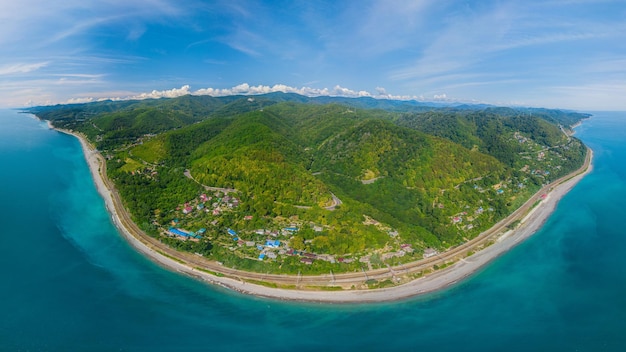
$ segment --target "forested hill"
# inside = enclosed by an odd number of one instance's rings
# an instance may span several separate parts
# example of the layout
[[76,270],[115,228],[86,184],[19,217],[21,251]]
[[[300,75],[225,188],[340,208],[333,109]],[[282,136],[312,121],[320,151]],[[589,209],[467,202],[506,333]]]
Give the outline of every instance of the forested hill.
[[[571,126],[589,115],[554,110],[501,108],[478,106],[436,107],[414,102],[320,97],[316,98],[277,93],[259,96],[205,97],[188,96],[172,99],[97,103],[35,108],[29,110],[41,118],[51,120],[55,126],[84,133],[108,159],[107,168],[134,219],[146,232],[179,249],[199,253],[236,268],[267,272],[318,272],[355,270],[363,265],[378,267],[419,259],[426,248],[442,250],[471,239],[518,207],[544,184],[570,172],[583,164],[585,149],[580,141],[568,135]],[[278,241],[276,246],[265,244],[269,240]]]

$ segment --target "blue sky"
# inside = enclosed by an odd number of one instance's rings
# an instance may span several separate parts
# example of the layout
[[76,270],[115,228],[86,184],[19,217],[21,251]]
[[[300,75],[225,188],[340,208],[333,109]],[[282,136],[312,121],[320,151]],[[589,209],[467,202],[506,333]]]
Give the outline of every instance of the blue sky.
[[314,95],[322,94],[355,96],[392,97],[430,101],[454,101],[592,110],[626,110],[626,1],[578,0],[448,1],[444,0],[402,1],[307,1],[93,0],[20,0],[1,2],[0,7],[0,106],[10,107],[95,100],[100,99],[175,96],[187,93],[221,95],[235,93],[252,94],[278,90]]

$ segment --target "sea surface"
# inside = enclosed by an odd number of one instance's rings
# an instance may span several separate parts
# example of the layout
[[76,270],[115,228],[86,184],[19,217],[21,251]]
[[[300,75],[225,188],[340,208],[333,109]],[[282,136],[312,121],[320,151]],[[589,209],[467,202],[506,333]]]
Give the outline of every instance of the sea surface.
[[77,139],[50,129],[30,115],[0,109],[0,341],[0,351],[442,351],[626,351],[626,113],[598,112],[578,128],[576,135],[595,150],[594,170],[559,203],[558,208],[539,232],[467,280],[445,291],[391,303],[350,305],[285,302],[247,296],[221,289],[162,268],[134,251],[117,232],[95,188]]

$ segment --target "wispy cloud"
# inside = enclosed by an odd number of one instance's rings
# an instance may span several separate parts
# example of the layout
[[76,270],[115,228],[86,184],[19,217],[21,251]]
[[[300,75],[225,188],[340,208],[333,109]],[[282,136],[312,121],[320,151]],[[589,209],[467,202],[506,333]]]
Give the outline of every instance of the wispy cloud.
[[[541,55],[553,53],[557,56],[561,47],[555,44],[572,43],[593,40],[609,36],[615,29],[609,31],[609,26],[596,22],[582,21],[574,22],[570,19],[545,15],[540,8],[546,6],[542,4],[517,4],[513,2],[500,4],[477,11],[470,9],[451,17],[442,31],[438,32],[413,63],[391,72],[390,78],[394,80],[407,80],[452,75],[470,71],[478,74],[477,67],[494,63],[501,65],[508,60],[525,65],[523,59],[531,55],[540,54],[538,47],[542,46]],[[528,52],[512,54],[516,49],[528,49]],[[545,56],[544,61],[550,57]]]
[[105,76],[104,74],[88,74],[74,73],[70,73],[68,74],[53,74],[50,76],[65,77],[63,78],[69,77],[74,78],[91,79],[96,80],[94,79],[99,79]]
[[43,67],[47,66],[49,62],[41,62],[37,63],[21,63],[6,65],[0,67],[0,75],[7,75],[19,73],[26,73],[38,70]]
[[552,86],[542,89],[541,92],[547,93],[541,98],[544,106],[553,107],[561,107],[566,106],[575,109],[588,109],[592,106],[594,110],[624,110],[623,100],[626,95],[626,83],[621,82],[605,82],[571,86]]

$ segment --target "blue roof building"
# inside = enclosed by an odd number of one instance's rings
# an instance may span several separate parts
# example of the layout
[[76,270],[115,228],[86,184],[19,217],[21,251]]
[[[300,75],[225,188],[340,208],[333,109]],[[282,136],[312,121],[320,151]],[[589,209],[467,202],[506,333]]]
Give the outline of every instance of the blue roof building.
[[227,232],[228,234],[232,236],[236,236],[238,234],[235,231],[229,228],[228,227]]
[[266,246],[272,248],[278,248],[280,245],[280,241],[278,240],[266,240],[265,245]]
[[179,229],[171,227],[170,229],[169,227],[169,232],[174,235],[186,237],[190,236],[189,235],[189,234]]

